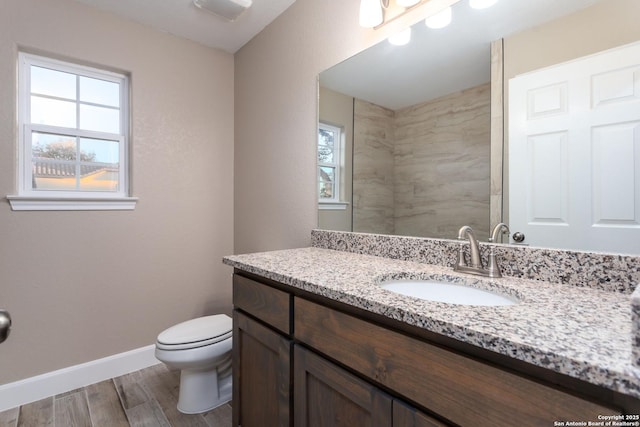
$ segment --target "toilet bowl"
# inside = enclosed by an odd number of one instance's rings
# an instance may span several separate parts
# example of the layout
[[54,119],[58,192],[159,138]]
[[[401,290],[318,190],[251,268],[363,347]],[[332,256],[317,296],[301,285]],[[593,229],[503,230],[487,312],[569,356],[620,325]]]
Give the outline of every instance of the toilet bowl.
[[213,409],[230,401],[232,393],[231,364],[232,334],[232,320],[229,316],[221,314],[192,319],[169,328],[159,334],[156,342],[155,357],[169,367],[181,370],[180,379],[179,397],[177,407],[180,412],[188,414],[202,413]]

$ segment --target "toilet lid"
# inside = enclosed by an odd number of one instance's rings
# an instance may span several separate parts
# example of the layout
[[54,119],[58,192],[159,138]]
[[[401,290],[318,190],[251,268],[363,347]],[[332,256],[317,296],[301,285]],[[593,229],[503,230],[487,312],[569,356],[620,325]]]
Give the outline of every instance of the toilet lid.
[[199,346],[212,344],[231,337],[232,331],[232,320],[229,316],[222,314],[217,315],[205,316],[180,323],[167,329],[159,334],[156,343],[165,346],[173,346],[182,348]]

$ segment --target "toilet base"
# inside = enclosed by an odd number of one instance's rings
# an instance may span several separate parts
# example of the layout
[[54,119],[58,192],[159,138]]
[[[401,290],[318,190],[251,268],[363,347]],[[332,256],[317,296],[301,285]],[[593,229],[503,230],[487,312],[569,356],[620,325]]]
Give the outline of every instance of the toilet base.
[[232,395],[231,375],[219,376],[219,371],[215,369],[201,370],[192,370],[182,369],[180,376],[180,380],[179,397],[177,407],[178,411],[185,414],[195,414],[209,411],[231,401]]

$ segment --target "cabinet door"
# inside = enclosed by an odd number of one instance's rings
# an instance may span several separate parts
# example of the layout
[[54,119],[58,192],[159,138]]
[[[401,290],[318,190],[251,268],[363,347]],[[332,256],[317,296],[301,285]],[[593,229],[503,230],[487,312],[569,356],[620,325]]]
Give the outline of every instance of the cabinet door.
[[296,344],[294,351],[294,410],[296,427],[384,427],[390,427],[392,423],[392,399],[382,391],[367,382],[363,381],[328,361]]
[[290,398],[291,384],[290,365],[292,346],[291,341],[239,312],[234,310],[233,351],[233,425],[245,427],[289,427],[291,423],[290,414]]
[[399,400],[393,400],[393,427],[446,427],[447,424],[438,421],[433,418]]

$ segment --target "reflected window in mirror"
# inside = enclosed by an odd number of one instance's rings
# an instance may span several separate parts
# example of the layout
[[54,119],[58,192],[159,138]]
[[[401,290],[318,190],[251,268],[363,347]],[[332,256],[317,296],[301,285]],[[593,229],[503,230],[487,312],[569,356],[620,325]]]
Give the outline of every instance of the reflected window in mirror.
[[342,137],[342,132],[341,128],[325,123],[319,122],[318,135],[317,159],[319,203],[331,203],[340,202],[340,197],[341,191],[340,184],[341,168],[342,150],[343,144],[341,143]]

